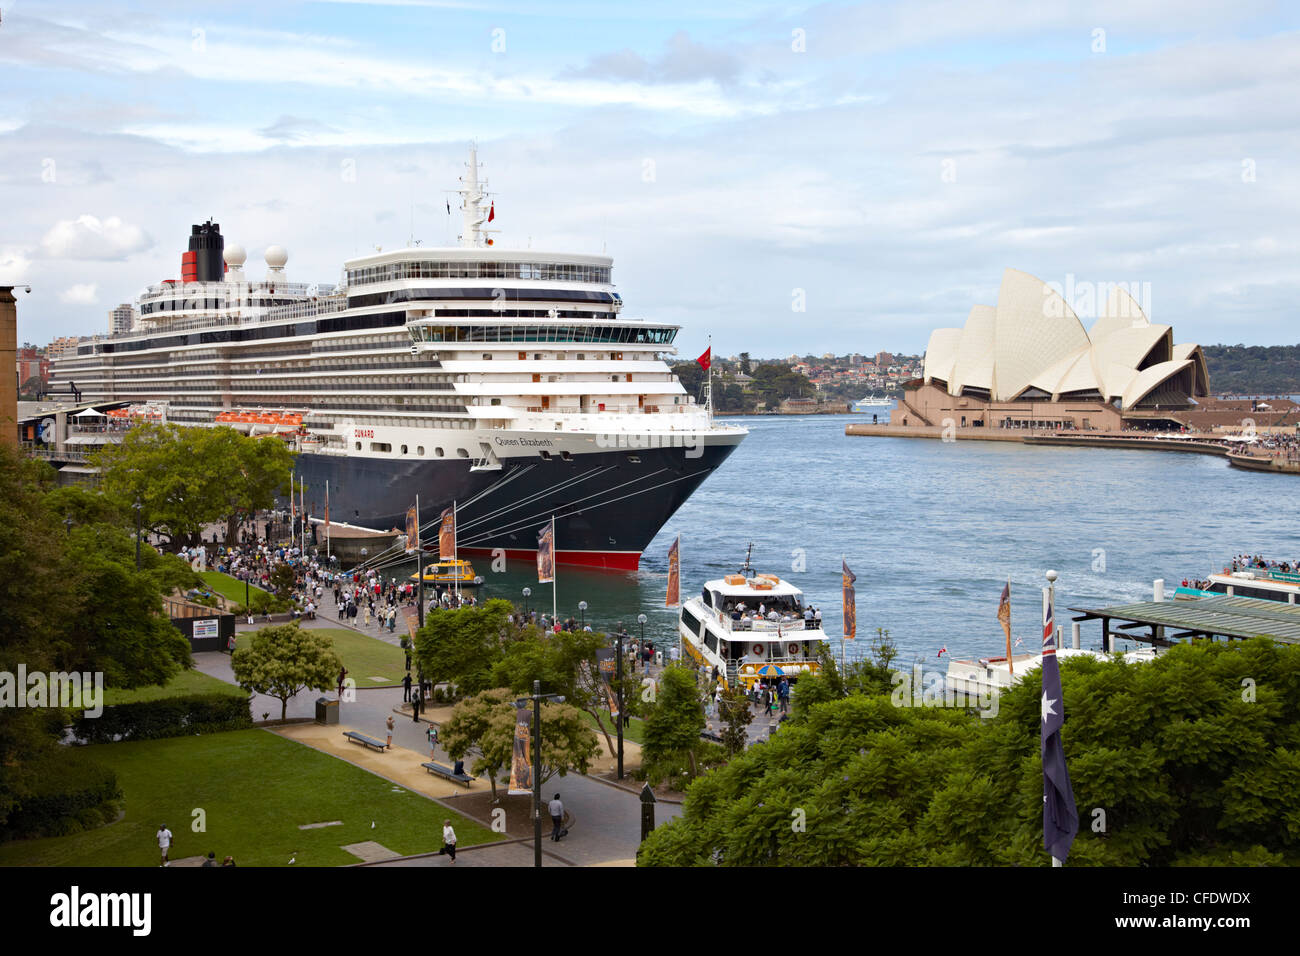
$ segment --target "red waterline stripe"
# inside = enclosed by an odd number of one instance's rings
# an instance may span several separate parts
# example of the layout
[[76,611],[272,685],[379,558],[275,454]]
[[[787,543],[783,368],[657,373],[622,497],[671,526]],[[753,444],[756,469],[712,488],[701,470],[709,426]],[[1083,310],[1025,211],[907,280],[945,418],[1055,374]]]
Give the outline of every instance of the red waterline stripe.
[[[640,552],[613,552],[556,550],[557,564],[582,566],[612,570],[634,571],[639,568]],[[507,560],[526,560],[532,562],[536,562],[536,549],[505,549]],[[479,556],[492,557],[494,549],[474,547],[461,547],[458,552]]]

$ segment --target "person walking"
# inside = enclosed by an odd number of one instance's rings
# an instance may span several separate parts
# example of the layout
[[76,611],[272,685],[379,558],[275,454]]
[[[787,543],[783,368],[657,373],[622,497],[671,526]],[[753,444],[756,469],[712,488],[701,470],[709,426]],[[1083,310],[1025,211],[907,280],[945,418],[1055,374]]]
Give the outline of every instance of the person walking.
[[564,809],[560,798],[560,794],[556,793],[554,797],[548,804],[548,810],[553,822],[553,831],[550,838],[553,842],[559,842],[563,834],[563,819]]
[[438,730],[436,725],[431,722],[426,732],[427,734],[431,761],[436,758],[436,748],[438,741]]
[[412,704],[413,722],[419,723],[422,701],[422,691],[417,688],[416,692],[412,699]]
[[348,672],[347,672],[346,668],[341,668],[338,678],[338,698],[341,702],[345,680]]
[[443,827],[443,845],[439,853],[450,856],[451,864],[455,864],[455,857],[457,838],[450,819],[445,819]]
[[411,698],[411,691],[412,681],[411,676],[408,670],[404,677],[402,682],[403,686],[403,702],[410,702]]
[[168,861],[169,850],[172,839],[172,834],[165,824],[161,824],[159,829],[156,835],[161,854],[160,866],[167,867],[169,860]]
[[386,748],[391,750],[391,744],[394,727],[394,717],[390,714],[387,718],[386,723],[387,735]]

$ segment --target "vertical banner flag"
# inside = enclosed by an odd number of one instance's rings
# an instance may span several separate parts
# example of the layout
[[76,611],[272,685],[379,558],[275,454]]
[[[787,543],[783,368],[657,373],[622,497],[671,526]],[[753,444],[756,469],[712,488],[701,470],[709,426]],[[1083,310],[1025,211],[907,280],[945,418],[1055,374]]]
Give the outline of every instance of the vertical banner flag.
[[553,519],[538,532],[537,559],[538,583],[549,583],[554,581],[554,521]]
[[1002,593],[996,616],[1005,632],[1007,645],[1006,656],[1010,675],[1014,673],[1012,657],[1012,647],[1010,611],[1010,583],[1009,577]]
[[680,534],[670,548],[668,556],[668,579],[666,601],[666,607],[672,608],[680,606]]
[[406,529],[407,541],[405,549],[407,553],[412,553],[418,550],[420,546],[417,510],[414,504],[407,510],[406,521]]
[[517,704],[516,722],[514,734],[510,777],[508,791],[508,795],[530,795],[533,789],[531,747],[531,711],[527,703]]
[[843,623],[844,639],[849,640],[855,639],[856,633],[856,601],[854,585],[856,581],[856,577],[848,567],[846,561],[842,560],[842,577]]
[[1063,695],[1055,644],[1052,598],[1048,589],[1044,588],[1044,620],[1042,642],[1041,753],[1044,778],[1044,846],[1054,858],[1064,863],[1078,829],[1077,811],[1062,746],[1060,733],[1063,722]]
[[402,612],[408,634],[412,642],[414,642],[419,626],[418,621],[418,607],[411,605],[407,605],[402,608]]
[[711,344],[702,355],[696,360],[703,370],[708,371],[711,366]]
[[449,560],[455,551],[455,506],[444,509],[441,515],[441,522],[439,530],[439,560]]
[[603,648],[597,650],[596,655],[602,686],[602,693],[606,696],[608,709],[612,719],[618,720],[620,714],[616,695],[610,683],[616,679],[615,648]]
[[330,528],[329,492],[329,485],[327,479],[326,486],[326,490],[324,510],[324,526],[327,534]]

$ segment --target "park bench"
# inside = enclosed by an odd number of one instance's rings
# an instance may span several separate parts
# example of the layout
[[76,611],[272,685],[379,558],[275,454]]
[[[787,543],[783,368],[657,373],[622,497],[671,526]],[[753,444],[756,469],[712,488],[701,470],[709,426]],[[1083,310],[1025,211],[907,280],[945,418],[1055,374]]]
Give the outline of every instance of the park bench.
[[433,762],[425,762],[420,765],[430,773],[451,781],[456,782],[468,788],[476,778],[464,773],[456,774],[453,769],[444,766]]
[[352,742],[382,751],[387,750],[387,744],[384,742],[355,731],[349,731],[342,734]]
[[700,733],[701,737],[707,740],[718,743],[722,743],[722,737],[718,734],[709,730],[705,730]]

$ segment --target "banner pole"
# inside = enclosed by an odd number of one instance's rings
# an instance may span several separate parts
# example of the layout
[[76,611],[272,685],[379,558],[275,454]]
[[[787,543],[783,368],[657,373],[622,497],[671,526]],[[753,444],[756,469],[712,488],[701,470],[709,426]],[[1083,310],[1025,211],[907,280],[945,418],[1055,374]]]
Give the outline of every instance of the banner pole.
[[553,604],[552,627],[557,619],[558,562],[558,546],[556,541],[555,528],[555,518],[552,514],[551,522],[552,572],[553,598]]

